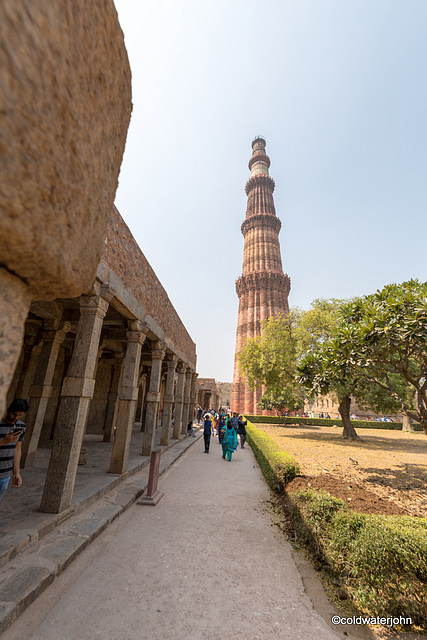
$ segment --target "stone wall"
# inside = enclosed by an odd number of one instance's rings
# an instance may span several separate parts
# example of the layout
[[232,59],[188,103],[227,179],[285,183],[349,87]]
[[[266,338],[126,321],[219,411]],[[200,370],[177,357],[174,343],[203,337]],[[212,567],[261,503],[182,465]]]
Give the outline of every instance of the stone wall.
[[146,314],[152,317],[157,324],[173,342],[175,346],[183,352],[194,367],[196,363],[196,347],[170,300],[166,292],[117,209],[114,206],[110,219],[105,240],[105,248],[102,260],[106,267],[112,269],[125,288],[144,308]]

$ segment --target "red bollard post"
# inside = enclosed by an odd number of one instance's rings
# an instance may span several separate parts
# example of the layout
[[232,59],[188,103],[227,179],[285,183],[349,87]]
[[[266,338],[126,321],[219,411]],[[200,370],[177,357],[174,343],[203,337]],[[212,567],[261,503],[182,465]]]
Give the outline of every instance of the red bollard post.
[[149,476],[147,489],[147,493],[136,504],[155,506],[163,496],[163,492],[157,489],[160,461],[160,450],[153,450],[151,454]]

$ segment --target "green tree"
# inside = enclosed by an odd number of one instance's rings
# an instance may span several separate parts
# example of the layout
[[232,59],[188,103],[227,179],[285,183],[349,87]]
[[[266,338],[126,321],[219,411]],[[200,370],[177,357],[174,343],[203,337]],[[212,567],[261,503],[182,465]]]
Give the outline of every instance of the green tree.
[[[397,412],[400,407],[399,403],[392,397],[388,391],[363,377],[355,367],[349,364],[345,366],[337,366],[337,362],[341,357],[341,352],[336,350],[337,346],[336,339],[325,342],[316,352],[309,352],[298,365],[298,380],[310,393],[319,395],[330,394],[336,396],[339,404],[338,408],[343,424],[343,438],[353,440],[360,439],[355,430],[350,418],[351,402],[353,396],[359,406],[368,407],[378,412],[393,413]],[[395,384],[402,394],[405,394],[405,386],[403,381],[399,376],[395,376]]]
[[300,386],[296,381],[296,343],[292,328],[292,323],[289,316],[279,315],[262,322],[260,335],[246,341],[239,355],[239,364],[242,374],[251,390],[263,385],[265,386],[265,392],[259,404],[260,408],[275,410],[282,415],[287,411],[301,408],[304,403]]
[[324,343],[331,338],[335,330],[340,317],[341,309],[347,300],[331,298],[332,299],[316,299],[310,304],[310,309],[306,311],[298,308],[291,309],[291,321],[293,326],[296,343],[296,347],[297,359],[300,360],[307,352],[319,350]]
[[304,405],[305,393],[296,376],[297,363],[307,350],[320,347],[323,342],[331,336],[336,325],[340,307],[346,301],[334,299],[316,299],[307,312],[297,308],[292,309],[289,316],[281,315],[269,319],[261,323],[261,335],[247,341],[239,355],[240,369],[251,390],[264,384],[265,391],[258,405],[261,409],[275,410],[282,416],[288,411],[301,409]]
[[421,283],[417,280],[412,280],[399,284],[391,284],[371,295],[356,299],[344,308],[343,319],[332,345],[335,356],[334,365],[341,374],[350,368],[368,382],[373,382],[386,391],[399,403],[403,411],[408,417],[420,422],[427,435],[427,283]]
[[348,368],[337,369],[334,365],[335,355],[330,347],[330,342],[326,342],[316,351],[310,352],[303,358],[298,367],[298,381],[307,389],[310,394],[320,395],[333,394],[337,397],[339,405],[338,408],[343,424],[343,437],[352,440],[360,439],[351,422],[350,416],[351,398],[358,391],[358,380]]

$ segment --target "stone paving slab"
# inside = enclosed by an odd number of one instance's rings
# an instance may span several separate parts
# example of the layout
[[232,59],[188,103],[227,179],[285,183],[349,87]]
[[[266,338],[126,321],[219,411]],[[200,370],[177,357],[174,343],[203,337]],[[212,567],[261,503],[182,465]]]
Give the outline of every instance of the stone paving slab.
[[[80,489],[79,494],[84,508],[77,509],[73,506],[63,514],[42,514],[26,509],[24,519],[27,528],[14,533],[0,532],[0,543],[6,547],[0,557],[3,567],[0,578],[0,632],[5,631],[13,622],[72,561],[103,531],[141,496],[147,487],[149,466],[148,459],[142,463],[138,459],[138,470],[124,478],[108,476],[110,483],[106,485],[97,478],[87,474],[88,480],[94,479],[92,486]],[[202,434],[198,432],[196,438],[183,437],[162,450],[159,474],[163,475],[186,450],[199,440]]]
[[[76,558],[79,553],[84,550],[90,542],[92,538],[81,535],[70,536],[55,543],[49,546],[41,552],[41,555],[56,564],[57,572],[51,571],[52,574],[58,573],[62,571]],[[106,526],[104,526],[101,530],[105,530]]]
[[123,512],[123,508],[112,503],[94,511],[89,518],[77,522],[70,527],[69,532],[77,535],[86,536],[91,540],[101,533],[113,520]]
[[[54,579],[54,573],[47,568],[42,566],[33,566],[29,565],[20,570],[7,581],[0,591],[0,601],[7,603],[15,603],[17,616],[24,611],[36,598]],[[1,619],[0,627],[4,621]]]
[[19,552],[23,550],[30,541],[30,535],[25,531],[19,530],[14,533],[7,534],[1,537],[1,543],[2,547],[0,551],[0,567],[4,566],[8,562],[16,556]]
[[15,603],[8,603],[0,602],[0,634],[4,631],[13,623],[17,616],[17,609]]

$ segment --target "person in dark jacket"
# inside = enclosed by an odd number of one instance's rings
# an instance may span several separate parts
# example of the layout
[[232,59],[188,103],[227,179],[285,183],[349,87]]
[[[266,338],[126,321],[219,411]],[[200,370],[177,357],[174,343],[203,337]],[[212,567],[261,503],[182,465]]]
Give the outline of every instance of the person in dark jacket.
[[240,436],[240,445],[243,450],[245,444],[247,435],[246,430],[247,420],[245,420],[241,414],[238,418],[238,427],[237,432]]
[[213,434],[213,423],[209,414],[205,414],[203,424],[203,431],[205,448],[204,452],[209,454],[210,442],[211,437]]
[[218,423],[218,428],[217,426],[218,432],[219,443],[221,446],[225,427],[226,429],[226,420],[224,416],[220,415]]

